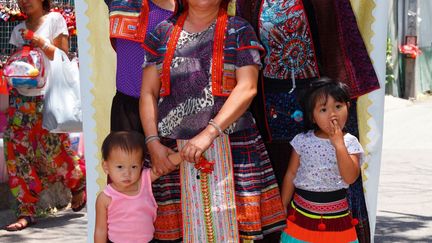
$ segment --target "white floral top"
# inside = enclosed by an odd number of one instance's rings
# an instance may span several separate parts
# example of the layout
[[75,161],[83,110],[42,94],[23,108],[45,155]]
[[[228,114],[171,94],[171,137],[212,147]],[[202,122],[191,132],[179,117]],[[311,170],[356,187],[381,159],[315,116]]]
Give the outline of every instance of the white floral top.
[[[294,182],[295,187],[303,190],[325,192],[339,190],[344,188],[348,188],[348,184],[344,182],[339,172],[336,157],[336,152],[329,139],[325,139],[315,136],[314,131],[311,130],[306,133],[297,134],[291,142],[291,144],[300,157],[300,164]],[[363,149],[357,138],[348,133],[343,137],[349,154],[360,154],[360,161],[362,161]]]

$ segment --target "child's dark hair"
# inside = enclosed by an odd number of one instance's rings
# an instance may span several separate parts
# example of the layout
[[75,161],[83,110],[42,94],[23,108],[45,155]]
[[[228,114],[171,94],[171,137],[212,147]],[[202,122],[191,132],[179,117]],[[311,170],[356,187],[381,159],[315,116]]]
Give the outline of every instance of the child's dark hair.
[[302,103],[303,108],[304,112],[304,121],[305,131],[318,129],[317,125],[314,123],[313,114],[316,102],[323,98],[327,103],[327,98],[330,96],[339,102],[350,103],[350,98],[349,89],[347,85],[327,77],[321,77],[321,78],[311,83],[309,88],[306,92],[303,98]]
[[142,152],[142,160],[144,160],[145,142],[145,137],[141,133],[134,131],[116,131],[112,132],[104,139],[101,150],[103,160],[107,161],[110,154],[114,148],[119,148],[122,150],[127,152],[140,151]]

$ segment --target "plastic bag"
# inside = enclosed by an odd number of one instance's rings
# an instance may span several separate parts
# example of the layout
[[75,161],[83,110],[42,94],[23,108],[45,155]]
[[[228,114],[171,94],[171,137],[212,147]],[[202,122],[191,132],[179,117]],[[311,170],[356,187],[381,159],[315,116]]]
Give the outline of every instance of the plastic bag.
[[82,114],[80,92],[79,70],[77,62],[71,62],[65,53],[56,47],[53,61],[51,62],[50,79],[45,96],[42,127],[54,133],[61,133],[82,132]]
[[23,48],[17,51],[10,56],[7,61],[5,65],[3,70],[3,74],[5,78],[11,86],[18,88],[41,88],[45,86],[46,80],[46,75],[44,59],[43,55],[40,51],[29,46],[24,46]]

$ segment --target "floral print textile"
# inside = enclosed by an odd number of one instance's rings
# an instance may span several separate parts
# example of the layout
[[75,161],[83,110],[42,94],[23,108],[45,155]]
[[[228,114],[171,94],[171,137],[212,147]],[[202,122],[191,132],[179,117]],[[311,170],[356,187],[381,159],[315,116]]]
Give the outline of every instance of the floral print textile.
[[22,96],[15,90],[11,90],[10,97],[10,105],[8,111],[8,126],[4,134],[5,152],[5,156],[9,177],[9,185],[13,194],[19,202],[18,211],[18,216],[30,216],[35,214],[35,205],[38,200],[38,194],[50,183],[61,180],[69,188],[75,192],[85,187],[85,168],[84,161],[71,149],[68,134],[62,133],[52,133],[42,128],[42,120],[43,96]]

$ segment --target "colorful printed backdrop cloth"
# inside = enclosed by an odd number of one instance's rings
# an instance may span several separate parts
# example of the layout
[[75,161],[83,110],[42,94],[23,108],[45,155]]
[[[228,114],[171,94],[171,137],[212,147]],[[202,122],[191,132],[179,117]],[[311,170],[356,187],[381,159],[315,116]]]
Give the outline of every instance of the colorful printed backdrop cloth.
[[311,33],[302,1],[298,0],[291,0],[282,2],[275,0],[264,0],[262,3],[262,9],[259,28],[261,40],[266,49],[267,56],[265,56],[263,73],[264,77],[290,80],[291,78],[302,79],[318,77],[318,65],[315,56],[315,52]]

